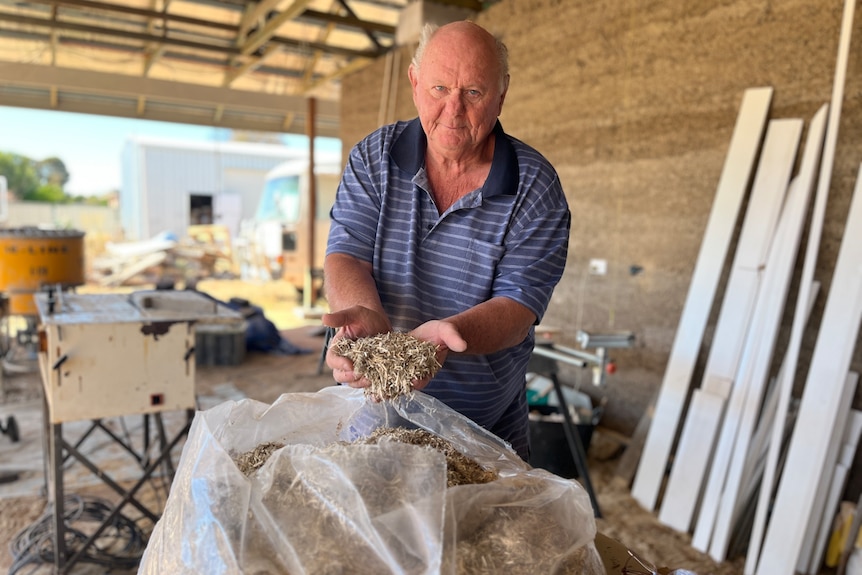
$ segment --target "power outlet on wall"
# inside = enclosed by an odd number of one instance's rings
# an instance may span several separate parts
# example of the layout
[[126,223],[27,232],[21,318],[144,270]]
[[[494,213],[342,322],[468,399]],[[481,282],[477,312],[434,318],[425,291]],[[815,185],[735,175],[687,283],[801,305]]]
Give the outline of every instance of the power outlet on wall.
[[607,275],[607,260],[603,259],[590,259],[589,264],[589,273],[592,275]]

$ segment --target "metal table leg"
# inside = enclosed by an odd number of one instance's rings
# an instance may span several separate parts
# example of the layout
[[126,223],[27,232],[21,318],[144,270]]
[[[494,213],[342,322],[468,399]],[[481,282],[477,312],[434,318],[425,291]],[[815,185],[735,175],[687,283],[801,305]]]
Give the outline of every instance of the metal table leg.
[[563,427],[572,456],[581,481],[589,494],[594,510],[595,517],[602,517],[600,509],[590,477],[586,462],[586,453],[579,434],[573,421],[566,402],[561,385],[555,372],[551,372],[549,376],[553,383],[556,394],[558,398],[560,410],[564,418]]
[[66,555],[65,542],[64,501],[64,494],[62,460],[62,424],[50,424],[51,433],[49,437],[50,453],[50,464],[51,473],[50,482],[53,501],[54,552],[55,566],[57,572],[64,572]]
[[[136,499],[136,494],[160,466],[164,466],[172,482],[174,469],[171,459],[171,452],[189,433],[195,410],[186,410],[187,421],[182,429],[169,439],[163,424],[161,414],[156,414],[157,430],[159,437],[159,452],[152,458],[148,457],[149,429],[145,430],[147,437],[144,453],[136,454],[133,449],[114,434],[108,433],[111,438],[132,454],[144,470],[131,489],[127,490],[109,476],[80,451],[81,440],[72,445],[64,440],[61,423],[46,425],[48,439],[46,469],[49,482],[48,491],[53,504],[54,567],[56,573],[69,573],[71,568],[84,558],[86,552],[112,523],[126,505],[131,505],[154,523],[158,520],[159,516]],[[69,458],[73,458],[82,464],[122,498],[72,557],[65,541],[66,532],[64,500],[65,496],[63,477],[64,462]],[[97,419],[85,435],[89,436],[94,427],[109,431]],[[146,416],[145,425],[149,426],[150,417]]]

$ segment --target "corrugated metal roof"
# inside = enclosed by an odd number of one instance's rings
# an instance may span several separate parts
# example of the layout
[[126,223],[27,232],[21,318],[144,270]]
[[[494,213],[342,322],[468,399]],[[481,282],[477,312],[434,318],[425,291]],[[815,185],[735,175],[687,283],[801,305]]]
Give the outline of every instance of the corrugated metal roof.
[[[410,0],[104,0],[0,0],[0,105],[128,117],[260,131],[307,133],[306,117],[315,116],[315,135],[338,137],[339,80],[342,75],[363,66],[393,47],[399,16]],[[484,3],[474,0],[436,0],[440,3],[480,11]]]

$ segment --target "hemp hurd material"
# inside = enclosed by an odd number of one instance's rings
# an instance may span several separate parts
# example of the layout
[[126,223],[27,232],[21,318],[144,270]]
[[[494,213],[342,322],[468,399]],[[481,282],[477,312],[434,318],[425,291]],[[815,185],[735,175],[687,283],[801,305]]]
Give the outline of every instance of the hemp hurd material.
[[390,332],[373,336],[354,339],[342,338],[332,343],[333,352],[354,362],[354,372],[368,380],[370,385],[366,390],[366,395],[377,400],[385,400],[412,393],[412,381],[433,377],[441,367],[436,358],[437,346],[405,333]]
[[[469,484],[482,484],[495,480],[498,476],[496,471],[485,469],[473,459],[460,452],[448,441],[427,431],[419,429],[391,428],[381,427],[374,431],[369,437],[356,440],[352,444],[376,444],[382,440],[390,440],[402,443],[435,449],[444,455],[447,468],[447,487]],[[256,472],[269,458],[277,450],[285,446],[281,442],[264,442],[251,450],[234,457],[234,462],[244,475],[249,476]]]
[[[506,505],[492,504],[476,506],[469,514],[458,519],[458,529],[445,536],[444,557],[458,575],[494,575],[501,573],[532,575],[550,557],[559,557],[560,551],[567,551],[553,570],[561,575],[578,575],[590,572],[591,556],[586,547],[567,549],[571,542],[569,530],[549,517],[547,508],[524,503],[541,499],[547,486],[540,477],[524,476],[515,481],[510,477],[504,489],[511,489],[513,502]],[[330,502],[324,505],[299,476],[279,475],[278,501],[265,500],[265,504],[282,506],[301,516],[302,527],[290,532],[294,538],[309,537],[307,543],[319,551],[308,561],[324,560],[327,567],[348,568],[342,561],[350,557],[352,572],[363,574],[387,572],[387,568],[372,554],[368,555],[361,541],[343,520],[339,509]],[[440,451],[446,459],[447,487],[492,483],[499,479],[497,471],[483,468],[479,463],[457,450],[450,442],[425,430],[394,427],[379,427],[368,437],[338,444],[348,446],[370,445],[388,441],[403,443]],[[246,475],[253,475],[281,445],[277,443],[263,443],[254,449],[233,458]],[[357,485],[357,490],[370,499],[369,504],[373,509],[376,499],[389,500],[393,495],[388,490],[392,487],[382,484],[377,486]],[[326,537],[314,539],[314,533],[326,533]],[[421,564],[409,566],[418,569]]]

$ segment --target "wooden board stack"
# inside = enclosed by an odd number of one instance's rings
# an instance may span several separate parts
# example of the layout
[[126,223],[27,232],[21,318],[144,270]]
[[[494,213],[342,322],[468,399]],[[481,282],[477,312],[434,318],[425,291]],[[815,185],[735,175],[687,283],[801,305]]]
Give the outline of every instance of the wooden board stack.
[[[659,516],[663,523],[682,531],[688,530],[703,480],[710,464],[709,457],[731,389],[751,324],[760,285],[772,267],[766,258],[777,259],[769,252],[772,241],[792,171],[802,127],[802,120],[771,120],[768,127],[761,157],[744,220],[701,386],[694,391]],[[730,454],[729,450],[719,450],[714,454],[712,466],[725,468]],[[701,517],[706,505],[711,504],[713,514],[718,500],[703,499],[701,506]],[[783,220],[788,221],[788,210],[784,210]],[[790,221],[782,227],[789,228]]]
[[653,423],[649,429],[632,489],[632,495],[644,508],[654,508],[662,482],[666,463],[669,457],[708,319],[738,215],[759,150],[773,91],[767,87],[747,90],[744,95],[725,164],[722,172],[693,275],[654,412]]
[[[762,149],[760,145],[772,94],[770,88],[751,89],[745,93],[676,336],[632,487],[632,495],[645,508],[658,511],[660,521],[681,531],[693,530],[692,545],[721,562],[747,538],[745,575],[819,571],[832,522],[862,430],[862,415],[850,409],[859,377],[848,370],[862,318],[862,182],[860,170],[794,429],[788,422],[801,342],[818,287],[814,275],[834,161],[855,1],[845,0],[831,105],[823,105],[810,122],[798,172],[791,180],[803,121],[770,119]],[[730,233],[736,227],[739,207],[748,193],[748,178],[733,179],[727,175],[749,174],[757,168],[708,355],[699,387],[690,382],[729,247]],[[790,285],[795,281],[799,284],[787,349],[774,380],[770,373]],[[794,275],[801,239],[807,228],[805,259],[799,276]],[[670,453],[679,433],[676,453]]]

